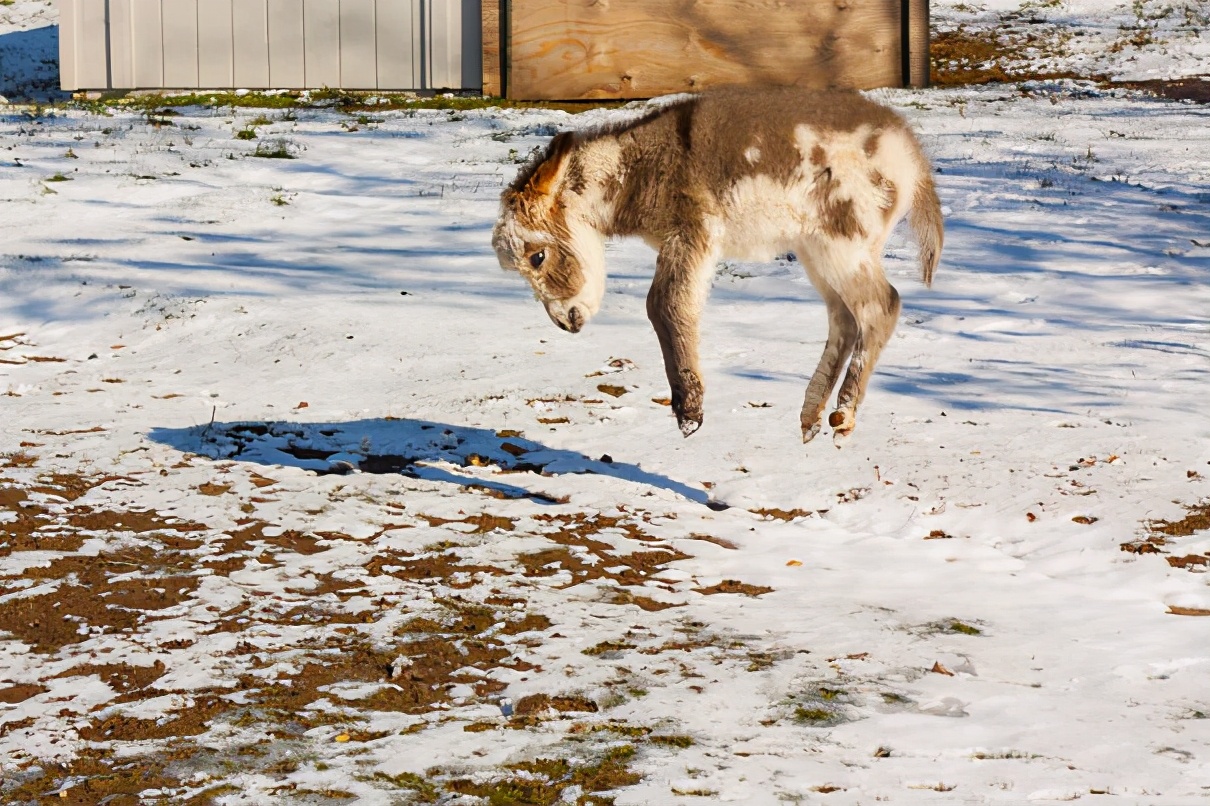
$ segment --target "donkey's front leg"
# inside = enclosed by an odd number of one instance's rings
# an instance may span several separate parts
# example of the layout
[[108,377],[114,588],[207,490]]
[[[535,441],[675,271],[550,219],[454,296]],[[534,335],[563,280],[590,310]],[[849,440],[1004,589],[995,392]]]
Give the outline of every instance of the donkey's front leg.
[[668,240],[660,250],[655,277],[647,298],[647,312],[659,339],[671,392],[671,404],[681,431],[687,438],[699,428],[703,420],[704,387],[698,361],[699,322],[717,256],[711,248],[699,240],[678,235]]

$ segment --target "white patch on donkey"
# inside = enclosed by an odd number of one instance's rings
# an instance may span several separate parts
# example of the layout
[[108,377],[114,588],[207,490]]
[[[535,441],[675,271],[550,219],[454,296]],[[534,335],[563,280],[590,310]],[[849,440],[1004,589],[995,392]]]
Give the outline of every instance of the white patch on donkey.
[[944,239],[941,215],[928,161],[906,123],[897,114],[853,92],[731,88],[680,99],[635,121],[592,131],[558,134],[541,156],[525,168],[505,193],[492,240],[502,266],[525,276],[556,326],[577,333],[598,311],[605,287],[604,241],[607,237],[637,235],[658,250],[657,267],[647,301],[648,315],[660,341],[678,423],[687,437],[702,423],[704,388],[698,362],[699,318],[717,262],[723,257],[764,261],[783,251],[795,251],[828,308],[829,333],[822,357],[809,382],[800,418],[804,443],[819,433],[823,411],[843,368],[848,367],[829,421],[837,438],[851,433],[871,372],[897,321],[901,302],[880,267],[883,248],[895,224],[906,215],[919,241],[922,279],[930,284]]

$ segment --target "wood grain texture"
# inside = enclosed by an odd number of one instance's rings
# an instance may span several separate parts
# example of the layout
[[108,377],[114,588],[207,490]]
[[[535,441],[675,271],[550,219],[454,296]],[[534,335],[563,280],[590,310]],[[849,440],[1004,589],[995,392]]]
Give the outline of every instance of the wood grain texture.
[[905,0],[908,7],[909,34],[908,41],[910,70],[907,82],[909,87],[922,88],[929,86],[930,64],[929,50],[930,46],[929,9],[929,0]]
[[482,92],[485,96],[498,97],[502,94],[501,31],[500,7],[503,0],[482,0]]
[[509,0],[508,97],[522,99],[639,98],[735,83],[864,88],[901,85],[903,76],[901,53],[901,0],[695,0]]

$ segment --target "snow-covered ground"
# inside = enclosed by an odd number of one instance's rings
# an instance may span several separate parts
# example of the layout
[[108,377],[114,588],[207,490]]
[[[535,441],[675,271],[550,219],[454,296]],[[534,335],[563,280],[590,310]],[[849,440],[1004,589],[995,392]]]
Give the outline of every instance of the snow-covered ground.
[[[902,323],[879,364],[853,438],[839,450],[824,436],[802,447],[796,412],[826,331],[823,308],[795,262],[721,266],[705,319],[706,425],[687,441],[677,431],[643,301],[654,255],[637,242],[610,245],[611,287],[602,312],[581,335],[558,332],[519,278],[501,273],[488,244],[499,192],[523,157],[558,128],[586,126],[633,111],[400,111],[359,114],[187,108],[177,116],[0,109],[0,801],[95,803],[124,792],[157,803],[519,802],[672,803],[1204,803],[1210,796],[1210,665],[1207,513],[1161,535],[1157,521],[1181,521],[1210,491],[1210,108],[1069,82],[874,94],[909,117],[935,161],[948,238],[934,288],[921,287],[907,236],[893,242],[886,264],[905,301]],[[1184,51],[1140,50],[1161,77],[1205,72],[1206,33]],[[1074,2],[1032,4],[1101,31],[1109,18]],[[41,5],[20,1],[0,10],[0,43]],[[978,18],[967,6],[933,3],[940,20]],[[296,159],[256,158],[266,143]]]

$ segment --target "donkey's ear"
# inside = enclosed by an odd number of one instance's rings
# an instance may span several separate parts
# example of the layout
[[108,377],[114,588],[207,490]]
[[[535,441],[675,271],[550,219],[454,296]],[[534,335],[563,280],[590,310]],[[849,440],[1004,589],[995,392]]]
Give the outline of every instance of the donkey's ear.
[[542,196],[548,195],[555,188],[567,165],[567,159],[571,151],[574,140],[573,133],[564,131],[556,135],[548,146],[547,155],[532,176],[526,189],[536,194]]

